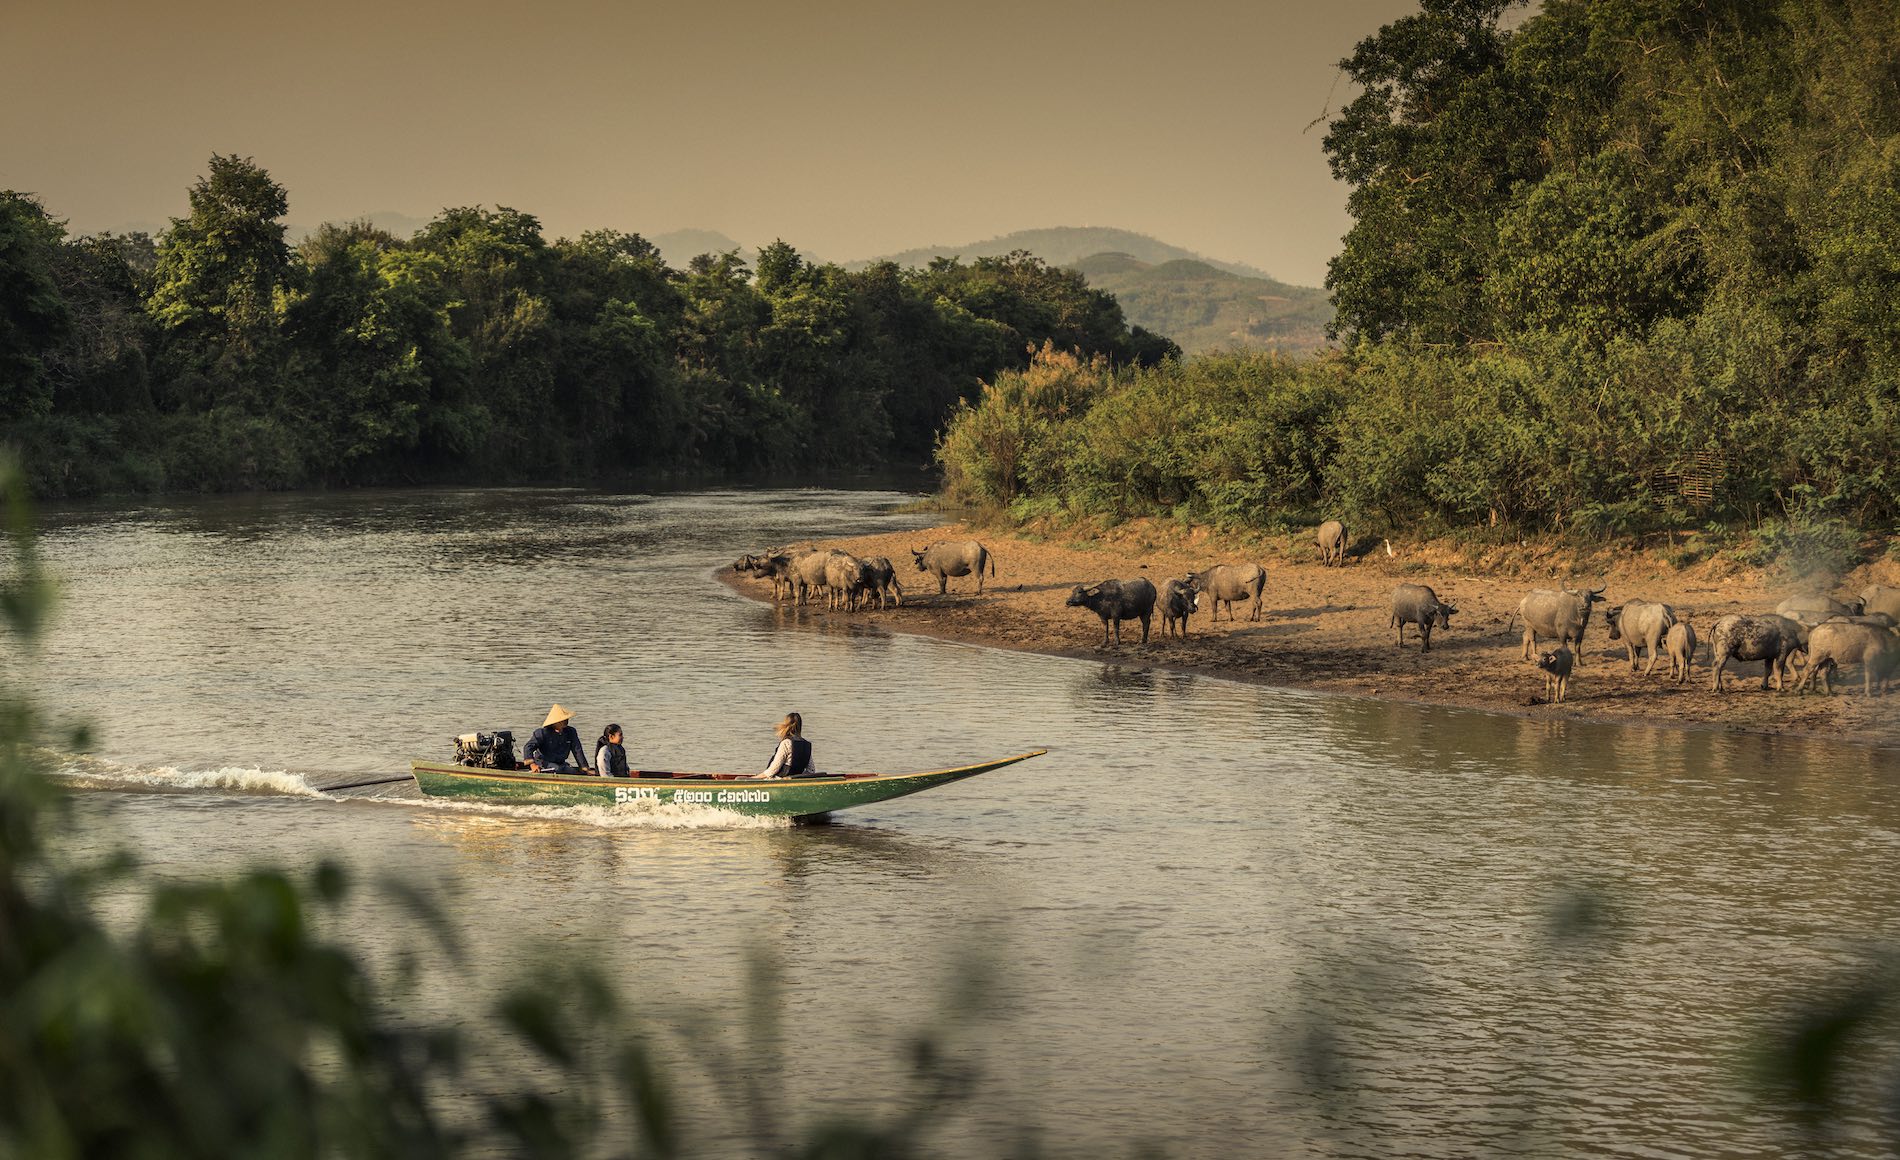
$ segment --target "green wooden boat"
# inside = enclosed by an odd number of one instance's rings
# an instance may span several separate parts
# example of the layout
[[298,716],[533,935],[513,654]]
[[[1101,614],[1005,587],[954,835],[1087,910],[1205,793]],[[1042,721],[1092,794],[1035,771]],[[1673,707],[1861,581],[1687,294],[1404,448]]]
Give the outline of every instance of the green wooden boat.
[[429,795],[506,805],[638,807],[643,802],[702,806],[751,815],[808,817],[905,796],[995,770],[1048,752],[1041,749],[1006,758],[967,766],[905,774],[846,773],[807,778],[762,780],[734,774],[636,770],[630,778],[570,775],[478,768],[451,763],[413,760],[410,768],[420,790]]

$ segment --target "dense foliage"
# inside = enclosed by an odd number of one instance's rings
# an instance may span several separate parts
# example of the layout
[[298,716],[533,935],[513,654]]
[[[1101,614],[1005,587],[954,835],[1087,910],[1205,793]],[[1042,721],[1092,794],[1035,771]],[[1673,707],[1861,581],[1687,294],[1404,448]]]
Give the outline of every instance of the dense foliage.
[[1177,352],[1167,340],[1127,326],[1115,299],[1025,253],[904,270],[887,263],[852,272],[807,262],[783,241],[762,251],[756,275],[733,254],[702,256],[675,270],[640,236],[604,230],[548,242],[534,216],[507,208],[449,208],[407,240],[363,224],[326,225],[293,247],[286,239],[287,192],[249,159],[217,155],[189,194],[190,212],[159,236],[74,237],[30,195],[0,193],[0,437],[20,451],[36,492],[53,495],[456,479],[473,481],[574,479],[652,470],[716,472],[854,468],[926,461],[947,412],[985,376],[1026,364],[1030,349],[1047,341],[1119,362],[1159,360]]
[[[1087,403],[1053,422],[1039,468],[998,492],[968,460],[979,427],[1001,423],[1017,392],[1010,373],[959,419],[942,448],[952,490],[974,500],[1032,499],[1084,510],[1149,513],[1179,506],[1262,525],[1325,510],[1393,522],[1488,522],[1602,534],[1721,519],[1892,526],[1900,506],[1900,144],[1900,23],[1889,0],[1549,0],[1512,30],[1500,26],[1510,0],[1425,0],[1420,10],[1365,39],[1342,67],[1362,91],[1332,123],[1325,144],[1355,221],[1329,273],[1345,353],[1294,369],[1262,359],[1237,372],[1230,361],[1103,376]],[[1210,396],[1226,399],[1225,423],[1259,427],[1263,457],[1251,466],[1201,450],[1223,427],[1203,416]],[[1086,465],[1132,458],[1155,480],[1105,495]],[[1096,414],[1105,407],[1148,415],[1146,426]],[[1312,405],[1286,405],[1291,380],[1302,382]],[[1304,481],[1236,489],[1236,479]],[[1249,387],[1225,392],[1218,384],[1238,372]],[[1247,499],[1250,509],[1216,501],[1216,492]]]

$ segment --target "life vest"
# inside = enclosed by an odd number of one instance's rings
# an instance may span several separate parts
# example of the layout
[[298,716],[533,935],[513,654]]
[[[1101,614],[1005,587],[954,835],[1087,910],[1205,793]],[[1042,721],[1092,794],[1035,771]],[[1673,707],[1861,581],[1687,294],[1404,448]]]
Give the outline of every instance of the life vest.
[[788,767],[780,776],[799,776],[810,772],[812,751],[811,743],[801,737],[791,737],[792,750]]
[[630,770],[626,755],[624,744],[608,742],[602,745],[608,756],[607,767],[600,770],[601,775],[628,777]]

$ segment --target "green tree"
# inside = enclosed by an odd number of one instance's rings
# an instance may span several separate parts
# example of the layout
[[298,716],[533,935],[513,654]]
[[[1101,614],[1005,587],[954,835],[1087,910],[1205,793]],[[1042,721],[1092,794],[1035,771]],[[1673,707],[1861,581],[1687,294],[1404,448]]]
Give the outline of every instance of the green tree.
[[0,192],[0,419],[16,420],[49,409],[53,395],[45,373],[45,358],[71,329],[72,316],[55,279],[56,254],[64,238],[64,227],[49,216],[35,197],[10,191]]
[[290,253],[281,219],[288,209],[287,191],[249,158],[213,154],[207,172],[189,191],[190,215],[174,220],[159,242],[148,309],[163,333],[170,404],[203,410],[224,403],[261,413],[272,401],[281,298],[290,274]]

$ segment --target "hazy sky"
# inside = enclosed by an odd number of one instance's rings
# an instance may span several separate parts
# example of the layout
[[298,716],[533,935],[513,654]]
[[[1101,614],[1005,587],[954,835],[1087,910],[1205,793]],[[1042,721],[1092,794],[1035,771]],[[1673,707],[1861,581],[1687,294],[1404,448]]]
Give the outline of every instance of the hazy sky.
[[461,0],[257,4],[256,0],[6,0],[6,66],[0,69],[0,187],[33,191],[80,233],[185,213],[185,191],[214,151],[252,156],[290,190],[290,221],[307,225],[388,210],[427,219],[445,205],[505,204],[540,216],[550,237],[603,226],[651,234],[687,227],[721,230],[751,246],[779,238],[834,261],[1055,225],[1119,226],[1315,286],[1348,223],[1311,121],[1348,97],[1334,67],[1358,39],[1417,6],[1414,0],[1188,0],[1171,3],[812,3],[738,1],[667,4]]

